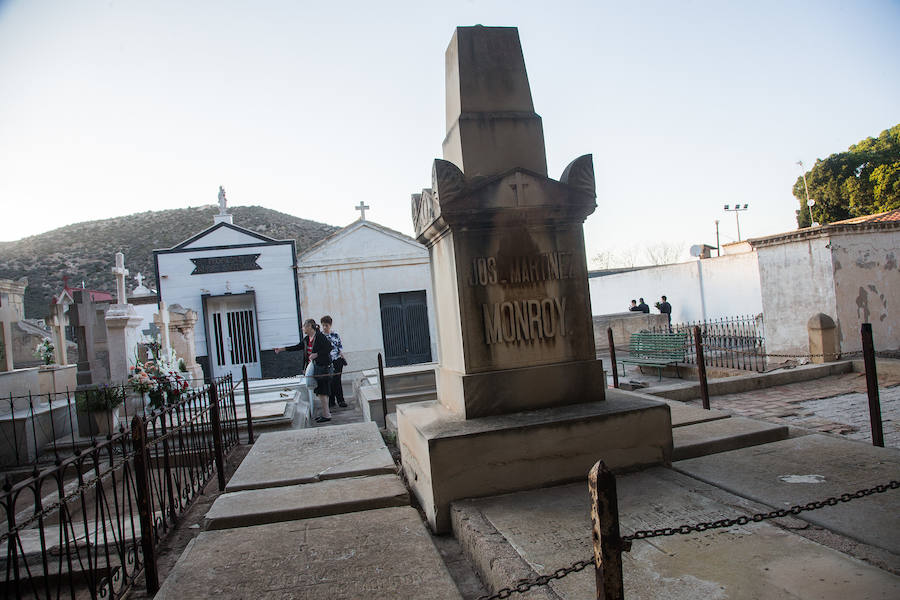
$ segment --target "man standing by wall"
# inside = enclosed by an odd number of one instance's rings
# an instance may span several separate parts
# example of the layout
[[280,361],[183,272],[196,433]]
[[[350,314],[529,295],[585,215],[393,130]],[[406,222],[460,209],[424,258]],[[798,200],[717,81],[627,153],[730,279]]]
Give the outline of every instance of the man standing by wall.
[[668,324],[671,325],[671,314],[672,308],[670,303],[668,303],[666,295],[661,295],[661,302],[657,303],[656,306],[661,314],[667,314]]

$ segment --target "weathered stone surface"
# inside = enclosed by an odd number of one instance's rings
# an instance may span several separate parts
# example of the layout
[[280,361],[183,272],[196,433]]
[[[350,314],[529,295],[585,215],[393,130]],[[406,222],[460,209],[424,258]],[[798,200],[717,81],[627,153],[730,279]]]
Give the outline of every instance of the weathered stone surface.
[[727,419],[702,422],[675,428],[672,433],[674,447],[673,460],[681,460],[782,440],[788,437],[788,427],[742,417],[731,417]]
[[268,433],[261,435],[226,486],[226,491],[233,491],[283,486],[344,477],[395,473],[396,468],[375,424],[370,422],[317,428]]
[[[634,542],[631,552],[622,555],[626,599],[768,598],[891,598],[900,593],[900,578],[767,523],[752,523],[743,526]],[[539,574],[552,573],[555,569],[592,556],[589,494],[586,482],[490,498],[454,503],[454,523],[460,523],[471,515],[486,519]],[[658,468],[617,477],[618,498],[622,535],[626,535],[636,530],[667,527],[740,516],[748,511],[719,503],[707,495],[712,487],[664,469]],[[576,599],[596,597],[594,574],[588,569],[549,584],[558,597]],[[464,547],[473,547],[468,541],[460,540]]]
[[730,414],[713,409],[707,410],[675,401],[666,401],[670,408],[673,427],[679,427],[723,419],[729,418]]
[[232,492],[219,496],[205,516],[205,529],[210,530],[221,529],[295,520],[396,506],[409,505],[409,493],[397,475],[378,475],[374,476],[346,478],[289,486]]
[[629,468],[668,463],[671,455],[671,428],[668,405],[654,400],[633,397],[627,392],[611,389],[608,401],[581,404],[466,420],[435,402],[398,405],[398,428],[403,467],[409,483],[420,502],[432,527],[440,533],[449,530],[449,503],[455,500],[539,487],[584,478],[591,465],[601,456],[613,468]]
[[[733,492],[776,508],[782,508],[828,498],[889,482],[897,478],[900,471],[900,451],[819,434],[814,434],[768,444],[679,462],[674,465],[675,469]],[[883,493],[800,514],[796,517],[818,525],[865,543],[900,554],[900,491],[890,490]],[[790,477],[795,475],[816,477]]]
[[416,598],[431,600],[461,598],[455,586],[416,511],[409,507],[396,507],[288,522],[225,530],[203,532],[189,544],[156,596],[157,600],[178,600],[193,598],[284,600],[302,598],[326,598],[338,600],[356,600],[364,598]]

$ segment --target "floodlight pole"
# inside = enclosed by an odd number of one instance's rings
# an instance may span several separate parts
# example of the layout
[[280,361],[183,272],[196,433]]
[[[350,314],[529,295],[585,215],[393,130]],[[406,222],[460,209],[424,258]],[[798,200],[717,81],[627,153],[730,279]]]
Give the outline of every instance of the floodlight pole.
[[741,240],[740,230],[739,223],[739,213],[748,209],[749,204],[744,204],[743,207],[739,204],[735,204],[734,208],[729,208],[729,204],[724,206],[724,210],[728,212],[734,212],[736,217],[737,231],[737,241],[740,242]]

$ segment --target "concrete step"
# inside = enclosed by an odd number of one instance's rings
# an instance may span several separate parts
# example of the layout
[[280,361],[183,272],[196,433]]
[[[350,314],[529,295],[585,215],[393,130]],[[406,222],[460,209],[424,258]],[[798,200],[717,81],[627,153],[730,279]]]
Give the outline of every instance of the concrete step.
[[[380,386],[361,386],[358,398],[362,409],[364,420],[376,422],[381,428],[385,426],[381,396]],[[389,393],[386,397],[388,414],[395,414],[397,405],[406,403],[428,401],[437,399],[436,389],[411,390]]]
[[673,461],[683,460],[787,439],[789,434],[788,427],[742,417],[731,417],[720,419],[673,427]]
[[409,494],[399,477],[391,474],[328,480],[304,484],[233,492],[220,495],[205,516],[204,529],[213,530],[289,521],[396,506],[409,505]]

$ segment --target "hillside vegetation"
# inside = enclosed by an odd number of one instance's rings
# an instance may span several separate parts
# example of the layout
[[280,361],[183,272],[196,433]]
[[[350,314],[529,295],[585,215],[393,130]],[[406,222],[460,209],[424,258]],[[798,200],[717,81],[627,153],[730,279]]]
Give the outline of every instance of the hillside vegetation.
[[[25,297],[26,318],[44,318],[47,314],[51,296],[63,287],[63,276],[68,276],[71,287],[80,287],[83,281],[87,288],[115,292],[115,281],[110,269],[114,264],[116,252],[124,252],[126,268],[130,271],[128,290],[137,286],[132,277],[140,272],[147,277],[143,285],[156,289],[152,250],[172,247],[213,225],[213,215],[219,211],[217,206],[207,206],[159,211],[149,211],[122,217],[78,223],[12,242],[0,242],[0,278],[15,279],[25,276],[29,282]],[[257,206],[228,207],[234,218],[233,224],[278,240],[294,239],[299,253],[339,228]]]

